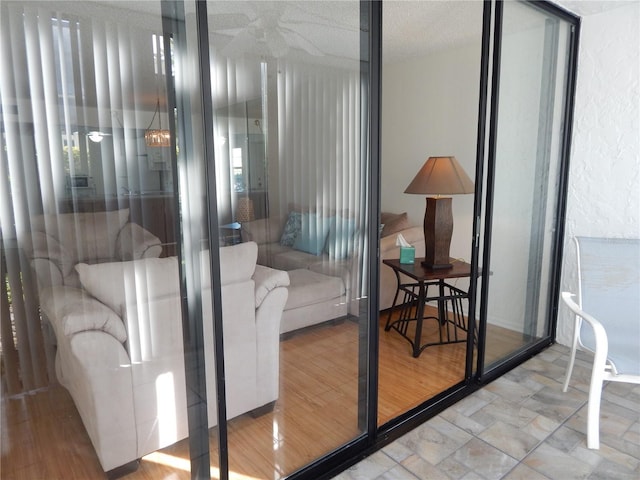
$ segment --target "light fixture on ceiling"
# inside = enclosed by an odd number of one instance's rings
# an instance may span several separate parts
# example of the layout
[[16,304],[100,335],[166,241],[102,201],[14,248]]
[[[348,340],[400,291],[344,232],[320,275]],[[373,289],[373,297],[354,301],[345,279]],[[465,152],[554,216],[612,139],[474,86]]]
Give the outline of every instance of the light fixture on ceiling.
[[[159,101],[159,97],[157,100],[156,109],[152,118],[151,122],[145,132],[145,142],[147,147],[170,147],[171,145],[170,131],[167,129],[162,129],[161,120]],[[159,122],[159,129],[153,129],[152,127],[157,114]]]
[[93,142],[96,143],[100,143],[104,138],[106,134],[103,133],[99,131],[91,131],[87,133],[87,137]]
[[425,248],[425,259],[421,264],[426,267],[433,269],[451,268],[449,252],[453,229],[452,197],[440,197],[440,195],[465,194],[474,193],[474,184],[454,156],[447,157],[429,157],[426,162],[406,189],[404,193],[417,194],[435,194],[437,197],[427,197],[424,224]]

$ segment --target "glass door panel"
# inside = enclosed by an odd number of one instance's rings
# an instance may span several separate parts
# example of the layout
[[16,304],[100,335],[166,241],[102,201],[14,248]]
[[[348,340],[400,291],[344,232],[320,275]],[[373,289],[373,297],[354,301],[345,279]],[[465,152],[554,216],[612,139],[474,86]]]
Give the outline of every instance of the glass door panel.
[[[189,215],[176,211],[178,184],[173,99],[174,67],[171,43],[175,32],[166,30],[160,2],[130,2],[116,5],[110,2],[1,2],[2,37],[0,82],[2,141],[0,155],[2,250],[10,253],[2,276],[3,292],[9,284],[12,314],[3,315],[3,354],[17,346],[18,363],[10,366],[15,396],[3,396],[3,440],[2,467],[9,477],[42,478],[100,478],[106,470],[124,473],[142,457],[136,477],[189,477],[188,407],[194,404],[188,383],[192,335],[183,326],[183,294],[188,283],[189,300],[196,297],[198,286],[181,274],[194,262],[177,258],[183,241],[176,217],[182,216],[182,226],[190,230],[189,218],[199,222],[203,214],[194,209]],[[179,159],[183,166],[198,155],[183,147]],[[193,248],[199,265],[202,236],[198,236]],[[192,192],[202,192],[193,181],[189,187]],[[183,142],[192,133],[181,129]],[[33,461],[24,462],[25,451]]]
[[[395,243],[399,233],[415,247],[416,264],[425,257],[425,237],[423,227],[426,198],[433,195],[410,195],[403,193],[429,157],[443,155],[455,157],[467,175],[474,178],[478,121],[478,84],[480,77],[480,64],[483,2],[468,1],[450,2],[429,2],[383,1],[383,51],[381,137],[381,223],[380,256],[382,260],[400,259],[400,250]],[[466,332],[461,328],[450,328],[450,339],[462,339],[459,343],[441,344],[448,334],[438,321],[438,301],[430,301],[425,307],[421,335],[416,335],[417,313],[398,306],[404,297],[401,291],[397,300],[396,308],[392,309],[397,283],[393,268],[381,262],[380,268],[379,323],[379,379],[378,424],[382,425],[420,405],[444,391],[464,381],[466,362]],[[461,262],[471,263],[474,195],[456,195],[452,198],[453,222],[450,256]],[[469,276],[462,278],[446,278],[446,283],[465,292],[469,289]],[[413,31],[419,26],[438,25],[418,41],[406,32]],[[431,344],[415,359],[408,339],[421,345]],[[445,32],[458,31],[461,20],[465,23],[465,34],[451,39]],[[439,286],[432,283],[426,293],[430,298],[439,295]],[[466,320],[468,303],[465,298],[461,306]],[[402,282],[415,283],[410,278],[401,274]],[[452,313],[451,302],[447,302],[448,315]],[[394,323],[387,329],[387,319]],[[403,322],[403,315],[412,320]],[[399,334],[405,328],[406,336]]]
[[[209,1],[207,5],[214,119],[213,128],[218,216],[224,245],[254,242],[258,248],[256,273],[267,275],[279,272],[288,282],[288,297],[283,314],[262,306],[256,332],[239,331],[233,317],[223,318],[226,338],[229,329],[248,338],[256,334],[258,347],[247,356],[225,358],[230,474],[245,478],[283,478],[364,433],[365,402],[358,379],[366,376],[359,361],[361,336],[368,321],[365,263],[367,177],[365,140],[365,93],[361,82],[360,1],[315,2]],[[239,306],[255,298],[238,298]],[[253,375],[244,367],[255,366]]]
[[550,335],[549,328],[553,258],[559,196],[560,162],[570,28],[568,23],[527,3],[503,2],[497,6],[503,9],[500,63],[496,71],[499,75],[499,96],[493,160],[488,167],[491,216],[485,221],[485,235],[490,235],[490,248],[484,250],[483,267],[484,279],[481,309],[485,312],[486,343],[484,360],[486,369],[490,369],[538,340]]

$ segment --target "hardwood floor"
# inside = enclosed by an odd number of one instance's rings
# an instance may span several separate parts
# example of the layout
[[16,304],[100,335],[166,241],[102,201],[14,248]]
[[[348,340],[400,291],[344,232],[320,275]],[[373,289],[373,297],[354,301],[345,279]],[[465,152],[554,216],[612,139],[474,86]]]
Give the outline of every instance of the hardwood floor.
[[[464,380],[464,372],[466,349],[466,343],[461,343],[427,347],[418,358],[413,358],[410,343],[393,330],[385,332],[386,315],[382,314],[380,320],[379,398],[378,413],[378,425],[383,424],[409,409],[418,405],[442,391]],[[438,324],[434,321],[425,321],[423,325],[423,341],[434,341],[438,335]],[[414,334],[414,326],[410,325],[408,333],[412,338]],[[459,331],[460,338],[466,338],[465,332]],[[394,313],[392,319],[396,318]]]
[[[256,418],[244,414],[229,422],[229,455],[231,478],[241,480],[281,478],[355,437],[359,433],[357,423],[358,403],[358,325],[351,320],[334,325],[325,325],[299,333],[281,342],[281,392],[274,411]],[[54,385],[42,391],[16,398],[2,398],[0,420],[2,425],[0,471],[1,479],[82,479],[105,478],[72,400],[64,388]],[[417,360],[411,356],[409,343],[395,332],[383,330],[386,314],[380,318],[379,409],[378,420],[381,424],[462,380],[464,369],[465,343],[428,347]],[[186,440],[143,458],[138,470],[125,478],[132,479],[190,479],[188,445]],[[494,343],[487,350],[496,355],[516,348],[522,337],[504,329],[492,331],[489,340]],[[217,428],[210,431],[212,476],[217,478]],[[437,326],[429,325],[424,338],[437,334]]]

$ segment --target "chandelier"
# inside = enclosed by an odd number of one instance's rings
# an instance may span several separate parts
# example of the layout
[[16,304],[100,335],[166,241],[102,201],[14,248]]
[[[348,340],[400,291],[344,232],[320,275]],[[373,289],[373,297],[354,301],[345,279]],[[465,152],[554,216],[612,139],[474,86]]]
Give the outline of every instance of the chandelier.
[[[158,97],[155,111],[150,124],[145,133],[145,142],[147,147],[170,147],[171,145],[170,131],[167,129],[162,129],[159,103],[159,99]],[[152,127],[157,114],[159,122],[159,129],[153,129]]]

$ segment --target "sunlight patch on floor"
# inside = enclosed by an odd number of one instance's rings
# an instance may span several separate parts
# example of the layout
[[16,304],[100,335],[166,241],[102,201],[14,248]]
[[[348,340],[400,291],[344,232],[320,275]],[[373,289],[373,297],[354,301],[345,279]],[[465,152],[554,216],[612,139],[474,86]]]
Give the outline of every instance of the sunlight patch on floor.
[[[171,468],[179,469],[185,471],[190,471],[190,461],[186,459],[170,455],[160,452],[153,452],[143,457],[143,460],[167,466]],[[229,480],[261,480],[259,478],[230,471],[229,476]],[[219,479],[220,477],[219,469],[211,466],[210,473],[212,479]]]

